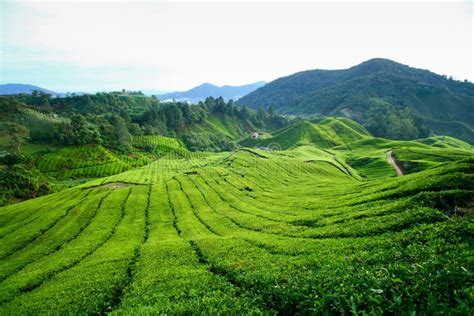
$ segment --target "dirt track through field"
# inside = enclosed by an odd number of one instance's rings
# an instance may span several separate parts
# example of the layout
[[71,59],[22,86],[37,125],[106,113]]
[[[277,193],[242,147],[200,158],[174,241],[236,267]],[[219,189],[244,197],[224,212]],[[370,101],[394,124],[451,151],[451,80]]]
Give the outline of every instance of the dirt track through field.
[[390,163],[394,168],[396,170],[397,176],[403,176],[403,172],[402,170],[397,163],[394,157],[393,156],[392,150],[390,150],[387,152],[387,156],[388,160]]

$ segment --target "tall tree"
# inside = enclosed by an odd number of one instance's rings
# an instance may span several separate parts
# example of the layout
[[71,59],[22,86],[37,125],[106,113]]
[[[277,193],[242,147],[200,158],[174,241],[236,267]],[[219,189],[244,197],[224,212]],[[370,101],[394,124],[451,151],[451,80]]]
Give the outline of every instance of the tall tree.
[[5,123],[4,126],[6,133],[9,137],[9,146],[12,150],[15,155],[19,156],[21,153],[21,145],[25,143],[27,137],[29,132],[27,128],[24,126],[19,124],[13,123]]

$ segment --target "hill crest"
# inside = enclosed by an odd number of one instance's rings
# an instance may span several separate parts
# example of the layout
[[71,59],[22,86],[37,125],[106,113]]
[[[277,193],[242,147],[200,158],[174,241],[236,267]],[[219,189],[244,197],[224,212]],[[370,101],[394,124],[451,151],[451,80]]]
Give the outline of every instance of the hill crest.
[[[427,131],[417,133],[416,137],[427,137],[429,133],[450,135],[474,143],[474,83],[456,81],[429,71],[415,68],[387,59],[375,58],[347,69],[331,70],[307,70],[277,79],[241,98],[237,103],[257,109],[261,107],[267,108],[272,107],[279,113],[294,115],[311,116],[316,115],[349,117],[365,125],[373,109],[384,108],[385,112],[401,111],[406,108],[410,109],[408,117],[412,120],[419,119],[418,126],[422,121]],[[390,138],[389,134],[380,134],[375,136]]]
[[58,95],[58,93],[38,86],[27,84],[11,83],[7,83],[9,84],[1,84],[0,87],[0,95],[20,94],[21,93],[31,94],[31,92],[35,90],[43,92],[49,94],[54,95]]
[[209,96],[216,97],[216,98],[222,96],[226,102],[231,99],[236,100],[262,86],[266,84],[264,83],[266,82],[260,81],[255,83],[239,86],[235,86],[227,85],[219,86],[209,83],[204,83],[198,86],[192,88],[186,91],[180,92],[174,92],[161,95],[157,96],[161,100],[169,100],[184,101],[192,103],[196,103],[203,100]]

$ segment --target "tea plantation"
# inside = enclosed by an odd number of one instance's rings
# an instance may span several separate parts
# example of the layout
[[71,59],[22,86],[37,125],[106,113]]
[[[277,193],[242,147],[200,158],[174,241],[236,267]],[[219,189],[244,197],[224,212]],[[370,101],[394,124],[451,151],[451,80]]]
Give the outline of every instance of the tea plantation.
[[[0,208],[0,314],[102,314],[133,315],[156,314],[446,314],[472,315],[474,311],[474,224],[473,220],[474,172],[474,152],[471,146],[451,138],[434,138],[418,141],[393,141],[371,137],[362,129],[351,139],[341,136],[328,146],[323,146],[307,131],[315,129],[312,122],[298,127],[303,129],[306,141],[286,143],[279,152],[245,148],[219,153],[194,153],[179,151],[180,143],[139,139],[136,146],[167,146],[157,157],[138,160],[109,156],[106,151],[84,149],[82,164],[71,158],[68,170],[102,177],[63,191]],[[56,173],[69,155],[67,148],[43,157],[39,165],[46,172]],[[406,175],[397,177],[386,156],[391,149]],[[100,157],[101,164],[87,163],[88,157]],[[293,131],[288,129],[273,136],[279,138]],[[122,169],[116,171],[107,169],[113,162]],[[316,128],[318,133],[331,136],[330,131]]]

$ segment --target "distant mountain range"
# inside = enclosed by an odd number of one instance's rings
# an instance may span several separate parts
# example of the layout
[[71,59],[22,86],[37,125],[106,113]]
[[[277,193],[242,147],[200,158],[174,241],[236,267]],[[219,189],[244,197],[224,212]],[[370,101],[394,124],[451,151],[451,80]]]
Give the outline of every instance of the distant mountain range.
[[1,84],[0,87],[0,95],[4,95],[17,94],[24,93],[29,94],[34,90],[42,91],[42,92],[53,95],[58,95],[59,93],[43,88],[34,85],[24,84]]
[[158,95],[159,100],[167,100],[186,101],[192,103],[196,103],[205,99],[210,96],[214,97],[218,97],[222,96],[226,102],[231,99],[236,100],[253,91],[265,85],[266,82],[261,81],[255,83],[239,86],[233,86],[225,85],[220,87],[209,83],[205,83],[191,89],[187,91],[181,92],[175,92]]
[[277,79],[241,98],[237,103],[257,109],[261,106],[265,108],[273,107],[279,113],[308,116],[321,115],[344,116],[362,123],[366,123],[374,108],[384,108],[388,111],[395,109],[401,110],[408,107],[412,114],[418,118],[422,119],[424,125],[433,133],[450,135],[474,144],[474,84],[470,82],[464,82],[453,80],[426,70],[417,69],[387,59],[375,58],[348,69],[338,70],[308,70]]

